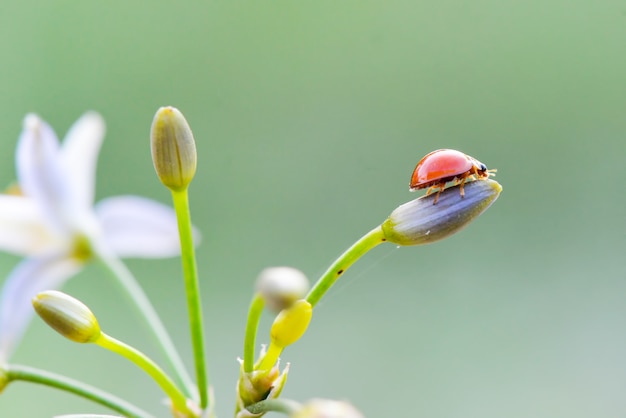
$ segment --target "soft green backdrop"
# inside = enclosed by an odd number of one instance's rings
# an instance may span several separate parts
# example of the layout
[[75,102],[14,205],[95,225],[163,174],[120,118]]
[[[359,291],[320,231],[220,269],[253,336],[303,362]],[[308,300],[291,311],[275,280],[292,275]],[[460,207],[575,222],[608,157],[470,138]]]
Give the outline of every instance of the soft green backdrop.
[[[266,265],[296,265],[314,280],[338,254],[400,204],[416,196],[408,193],[408,179],[419,158],[435,148],[460,148],[497,170],[504,192],[494,206],[464,232],[432,246],[413,248],[378,247],[346,274],[316,310],[308,334],[282,355],[293,367],[284,395],[298,400],[321,397],[349,400],[371,417],[567,417],[624,417],[626,413],[626,169],[626,3],[617,0],[335,1],[42,1],[0,2],[0,184],[14,179],[13,153],[24,114],[37,111],[62,134],[87,109],[99,110],[107,120],[108,132],[99,160],[97,197],[133,193],[168,202],[168,192],[155,180],[147,137],[152,116],[160,105],[175,105],[185,113],[195,132],[200,165],[191,190],[192,216],[205,237],[198,253],[207,329],[209,363],[221,417],[231,417],[246,310],[255,276]],[[95,347],[69,343],[35,320],[13,361],[66,373],[119,394],[162,416],[167,416],[156,385],[120,359]],[[105,329],[159,357],[143,329],[102,270],[92,265],[64,288],[93,307]],[[179,260],[128,261],[152,298],[187,360],[191,360]],[[10,386],[0,398],[0,417],[46,418],[63,413],[107,411],[56,391],[20,383]],[[1,255],[0,275],[6,276],[19,259]]]

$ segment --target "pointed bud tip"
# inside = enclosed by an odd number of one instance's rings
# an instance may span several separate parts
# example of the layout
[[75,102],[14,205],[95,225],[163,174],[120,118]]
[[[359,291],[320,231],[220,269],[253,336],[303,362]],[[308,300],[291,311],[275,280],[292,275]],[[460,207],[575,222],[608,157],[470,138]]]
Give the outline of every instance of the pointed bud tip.
[[194,138],[190,127],[182,113],[176,108],[169,106],[160,108],[155,114],[151,128],[151,148],[153,163],[157,174],[162,183],[172,190],[178,191],[186,189],[196,173],[197,156]]
[[38,294],[33,298],[32,302],[36,312],[49,326],[63,336],[75,342],[82,343],[90,343],[95,341],[101,336],[101,331],[97,320],[89,308],[78,300],[64,293],[57,291],[45,291]]
[[426,244],[443,239],[461,230],[486,210],[499,196],[502,190],[502,186],[494,180],[486,179],[473,181],[464,185],[464,198],[460,194],[460,186],[449,187],[440,194],[437,203],[433,204],[436,194],[427,195],[406,203],[396,208],[382,225],[383,232],[388,242],[405,246]]

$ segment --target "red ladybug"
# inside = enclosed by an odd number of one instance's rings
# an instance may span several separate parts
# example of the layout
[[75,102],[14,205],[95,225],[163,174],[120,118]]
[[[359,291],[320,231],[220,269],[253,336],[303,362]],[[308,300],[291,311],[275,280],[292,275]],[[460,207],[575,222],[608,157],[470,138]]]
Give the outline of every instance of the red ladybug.
[[486,179],[497,170],[487,170],[486,165],[471,157],[457,150],[445,149],[441,149],[432,152],[423,157],[417,165],[412,175],[410,183],[410,190],[414,191],[419,189],[428,188],[427,195],[438,188],[438,191],[433,203],[436,204],[440,193],[444,190],[446,183],[454,180],[456,184],[460,184],[460,193],[463,198],[464,194],[463,184],[470,178]]

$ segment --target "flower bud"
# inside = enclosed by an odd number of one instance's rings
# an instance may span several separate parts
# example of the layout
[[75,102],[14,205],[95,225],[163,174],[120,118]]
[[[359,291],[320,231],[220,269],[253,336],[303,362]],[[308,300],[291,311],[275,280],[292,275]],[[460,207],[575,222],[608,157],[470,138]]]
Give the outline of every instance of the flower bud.
[[171,190],[178,191],[186,189],[195,175],[197,156],[194,138],[191,129],[183,115],[179,110],[173,107],[162,107],[156,112],[151,129],[151,148],[153,163],[157,174],[162,183]]
[[279,347],[283,348],[296,342],[305,332],[310,322],[312,315],[312,307],[310,303],[302,299],[297,301],[290,307],[281,311],[277,316],[274,321],[270,331],[271,343]]
[[82,343],[91,343],[97,341],[101,334],[101,331],[97,320],[88,307],[78,300],[64,293],[57,291],[46,291],[38,294],[32,300],[33,305],[38,315],[52,328],[65,337],[75,342]]
[[352,405],[346,402],[322,399],[313,399],[306,404],[298,411],[290,415],[290,418],[363,418],[363,415]]
[[462,197],[458,186],[448,188],[441,192],[436,205],[433,204],[434,194],[424,196],[404,204],[395,209],[386,221],[381,225],[385,238],[389,242],[404,246],[426,244],[445,238],[459,231],[486,210],[498,197],[503,188],[495,181],[486,179],[473,181],[464,185],[465,196]]
[[309,289],[309,283],[307,277],[300,271],[294,268],[288,267],[271,267],[263,270],[258,277],[256,284],[257,291],[262,295],[267,307],[274,312],[278,312],[291,306],[295,301],[304,297]]
[[[281,374],[278,364],[268,370],[256,370],[247,374],[243,368],[243,362],[241,362],[240,375],[237,387],[237,410],[236,418],[241,418],[258,417],[263,414],[254,414],[246,410],[247,407],[261,401],[266,400],[277,399],[282,391],[288,375],[289,369],[288,363]],[[262,352],[261,356],[265,355]]]

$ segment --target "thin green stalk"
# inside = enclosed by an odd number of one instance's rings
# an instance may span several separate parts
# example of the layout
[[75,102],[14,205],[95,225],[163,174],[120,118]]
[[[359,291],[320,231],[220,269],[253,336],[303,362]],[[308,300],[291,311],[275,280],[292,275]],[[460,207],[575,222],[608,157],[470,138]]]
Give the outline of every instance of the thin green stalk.
[[316,305],[326,292],[336,281],[350,266],[367,252],[378,245],[386,241],[381,227],[377,226],[361,238],[340,256],[328,269],[309,292],[306,299],[312,306]]
[[127,296],[139,315],[147,324],[157,343],[174,372],[176,378],[187,397],[191,397],[194,392],[194,386],[181,358],[176,349],[168,333],[160,319],[155,309],[139,284],[127,267],[116,257],[103,250],[96,249],[95,256],[117,281],[121,286]]
[[195,255],[187,189],[182,190],[172,190],[173,203],[177,217],[181,246],[181,253],[188,307],[189,319],[197,381],[200,398],[200,407],[204,410],[208,404],[208,376],[205,356],[203,322],[202,311]]
[[245,408],[251,413],[254,414],[261,414],[269,412],[280,412],[285,414],[290,415],[302,408],[301,404],[295,401],[286,399],[272,399],[270,400],[265,400],[251,405]]
[[254,356],[256,341],[256,336],[261,315],[264,305],[264,299],[260,293],[256,293],[250,305],[245,333],[243,365],[244,372],[249,373],[253,371],[254,367]]
[[153,361],[144,354],[132,347],[102,332],[95,343],[100,346],[124,357],[138,366],[154,379],[171,400],[175,410],[182,412],[190,416],[195,416],[189,409],[187,403],[187,398],[163,370]]
[[264,356],[260,359],[259,364],[254,368],[257,370],[269,370],[275,365],[283,351],[285,347],[281,347],[271,342]]
[[55,374],[50,372],[20,365],[5,365],[3,367],[9,382],[14,381],[24,381],[43,385],[65,391],[76,395],[99,404],[130,418],[154,418],[152,415],[121,399],[113,395],[84,383],[64,376]]

